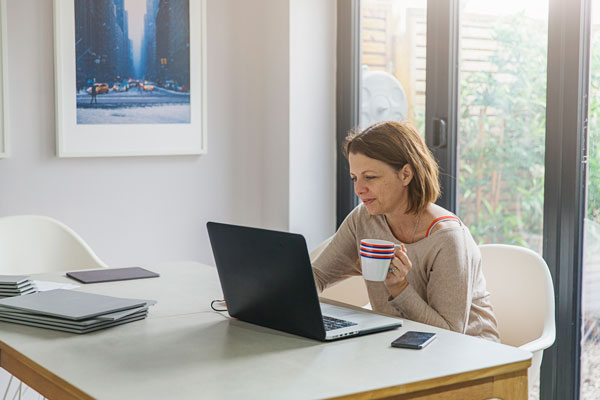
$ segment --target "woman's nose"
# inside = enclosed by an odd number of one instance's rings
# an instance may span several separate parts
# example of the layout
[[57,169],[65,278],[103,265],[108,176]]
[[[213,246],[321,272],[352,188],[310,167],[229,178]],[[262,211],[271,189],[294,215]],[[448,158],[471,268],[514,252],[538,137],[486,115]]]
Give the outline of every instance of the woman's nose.
[[365,193],[367,189],[365,186],[356,181],[354,184],[354,189],[356,194],[359,195]]

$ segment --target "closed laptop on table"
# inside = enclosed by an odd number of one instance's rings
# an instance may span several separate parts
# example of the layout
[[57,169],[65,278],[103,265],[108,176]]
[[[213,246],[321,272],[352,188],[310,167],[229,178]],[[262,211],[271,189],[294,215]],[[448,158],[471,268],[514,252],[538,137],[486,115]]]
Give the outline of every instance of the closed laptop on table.
[[303,235],[213,222],[209,222],[207,226],[220,281],[230,315],[244,321],[318,340],[331,340],[392,329],[403,325],[400,319],[383,316],[365,311],[360,311],[319,302],[306,243]]

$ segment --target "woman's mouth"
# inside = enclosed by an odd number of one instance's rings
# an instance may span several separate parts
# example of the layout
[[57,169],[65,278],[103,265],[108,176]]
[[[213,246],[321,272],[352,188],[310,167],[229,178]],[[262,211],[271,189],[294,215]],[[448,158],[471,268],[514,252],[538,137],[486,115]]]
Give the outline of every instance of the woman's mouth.
[[363,204],[366,206],[372,203],[375,199],[362,199]]

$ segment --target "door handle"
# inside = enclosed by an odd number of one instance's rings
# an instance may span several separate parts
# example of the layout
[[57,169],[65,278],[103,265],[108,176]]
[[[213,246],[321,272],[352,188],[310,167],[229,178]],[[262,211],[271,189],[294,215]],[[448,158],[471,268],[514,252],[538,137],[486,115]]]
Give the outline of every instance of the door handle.
[[433,118],[433,148],[447,148],[447,135],[446,120],[442,118]]

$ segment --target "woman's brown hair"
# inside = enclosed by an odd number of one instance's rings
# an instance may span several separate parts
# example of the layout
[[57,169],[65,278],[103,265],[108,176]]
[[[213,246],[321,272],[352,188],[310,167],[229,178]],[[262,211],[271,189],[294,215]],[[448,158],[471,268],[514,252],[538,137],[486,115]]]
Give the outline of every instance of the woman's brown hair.
[[348,159],[350,153],[355,154],[362,154],[368,157],[384,162],[399,172],[408,163],[413,169],[413,177],[408,186],[408,207],[407,212],[418,213],[422,212],[430,202],[435,202],[440,195],[440,188],[438,178],[438,166],[433,156],[423,140],[416,130],[408,125],[392,121],[375,124],[358,133],[350,132],[343,143],[343,154]]

